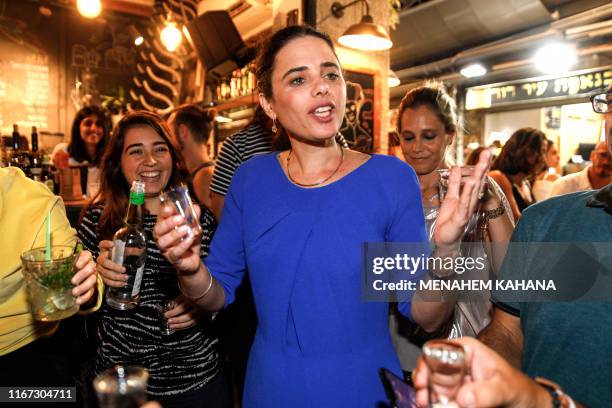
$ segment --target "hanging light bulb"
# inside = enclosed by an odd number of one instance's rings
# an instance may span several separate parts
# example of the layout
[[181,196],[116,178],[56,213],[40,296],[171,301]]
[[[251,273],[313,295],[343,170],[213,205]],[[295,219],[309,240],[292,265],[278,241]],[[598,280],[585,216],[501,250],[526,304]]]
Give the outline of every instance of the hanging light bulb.
[[171,20],[171,16],[169,13],[165,26],[162,30],[160,34],[160,38],[162,43],[169,52],[173,52],[177,49],[180,44],[182,40],[182,35],[181,31],[177,27],[177,23]]
[[81,15],[87,18],[95,18],[99,16],[102,8],[100,0],[77,0],[77,9]]

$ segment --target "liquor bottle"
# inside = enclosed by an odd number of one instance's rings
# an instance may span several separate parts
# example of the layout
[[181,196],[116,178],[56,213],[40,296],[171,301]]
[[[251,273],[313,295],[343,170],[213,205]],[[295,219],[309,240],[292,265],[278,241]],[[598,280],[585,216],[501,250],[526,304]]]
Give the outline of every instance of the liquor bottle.
[[12,139],[13,149],[10,162],[9,163],[10,166],[17,167],[21,169],[27,177],[31,177],[29,166],[29,158],[27,152],[21,149],[21,137],[18,130],[18,125],[14,123],[13,128]]
[[42,155],[38,149],[38,134],[36,126],[32,126],[31,141],[30,166],[29,165],[31,175],[33,180],[41,182],[42,181]]
[[18,129],[18,125],[14,123],[13,127],[12,140],[12,150],[11,157],[9,162],[9,166],[14,167],[21,167],[20,152],[20,135]]
[[131,188],[129,202],[124,226],[115,233],[113,240],[114,245],[112,253],[112,261],[125,267],[128,278],[125,286],[120,288],[110,287],[106,294],[106,303],[115,309],[124,310],[132,309],[138,305],[140,298],[140,289],[145,263],[147,239],[142,224],[142,206],[144,202],[145,186],[144,182],[134,181]]

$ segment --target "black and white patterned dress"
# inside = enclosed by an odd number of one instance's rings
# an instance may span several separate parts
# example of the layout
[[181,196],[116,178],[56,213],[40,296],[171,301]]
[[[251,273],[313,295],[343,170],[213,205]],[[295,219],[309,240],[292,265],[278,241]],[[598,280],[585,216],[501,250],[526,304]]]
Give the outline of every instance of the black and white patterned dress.
[[[156,306],[164,299],[173,299],[181,294],[178,286],[176,272],[160,252],[152,236],[152,230],[156,221],[157,216],[143,214],[143,224],[147,237],[147,253],[140,294],[140,305],[132,310],[123,311],[115,310],[104,303],[99,312],[97,334],[97,352],[95,367],[96,374],[117,364],[142,366],[148,369],[149,377],[147,388],[148,393],[153,396],[172,396],[199,389],[209,383],[219,373],[219,359],[217,349],[218,338],[211,333],[211,318],[204,318],[197,325],[187,329],[179,330],[168,336],[162,336]],[[79,228],[78,234],[86,249],[92,252],[95,260],[98,256],[100,239],[97,227],[102,208],[98,206],[88,208]],[[203,258],[208,255],[209,244],[216,227],[214,215],[202,206],[202,214],[200,220],[203,231],[201,242],[201,253]]]

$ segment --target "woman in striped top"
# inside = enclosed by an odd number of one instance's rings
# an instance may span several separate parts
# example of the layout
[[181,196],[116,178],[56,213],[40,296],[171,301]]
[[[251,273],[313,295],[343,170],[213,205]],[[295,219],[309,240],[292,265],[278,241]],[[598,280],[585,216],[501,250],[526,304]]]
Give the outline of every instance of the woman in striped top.
[[[87,249],[97,256],[98,270],[107,286],[121,287],[127,279],[123,268],[110,260],[113,233],[122,226],[131,182],[137,179],[145,182],[145,199],[143,224],[147,237],[147,251],[138,307],[128,311],[117,311],[104,304],[98,317],[98,339],[95,367],[96,374],[116,364],[143,366],[149,370],[148,394],[166,407],[229,407],[227,384],[220,371],[216,336],[211,334],[210,317],[195,308],[180,292],[174,267],[161,255],[152,235],[152,230],[160,210],[159,193],[168,186],[187,181],[189,177],[180,154],[170,138],[168,128],[159,116],[148,112],[137,112],[125,116],[118,124],[105,151],[102,162],[100,192],[87,209],[80,227],[79,235]],[[216,226],[213,214],[203,207],[200,218],[203,232],[200,242],[202,257],[207,255],[210,240]],[[165,299],[172,299],[176,306],[166,313],[170,326],[176,331],[171,335],[162,335],[157,307]]]

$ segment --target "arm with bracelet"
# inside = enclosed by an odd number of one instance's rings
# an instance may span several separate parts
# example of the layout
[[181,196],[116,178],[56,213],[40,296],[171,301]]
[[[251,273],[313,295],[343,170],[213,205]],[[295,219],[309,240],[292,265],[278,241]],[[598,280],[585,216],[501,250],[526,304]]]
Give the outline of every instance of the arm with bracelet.
[[514,227],[514,223],[509,203],[504,193],[497,183],[490,177],[488,177],[486,192],[481,202],[482,210],[480,225],[483,230],[483,240],[486,249],[491,260],[491,264],[495,272],[499,271],[506,253],[508,243],[512,234]]
[[[456,167],[452,169],[449,179],[448,190],[437,217],[433,240],[435,247],[432,257],[437,258],[456,258],[460,256],[461,239],[467,225],[479,202],[483,198],[487,172],[489,166],[490,152],[486,150],[481,153],[474,173],[468,178],[464,178],[463,187],[460,167]],[[413,315],[416,322],[422,321],[431,322],[427,327],[420,325],[428,332],[435,330],[446,321],[452,312],[456,301],[455,296],[451,293],[443,292],[430,293],[420,290],[415,293],[412,307]],[[454,275],[454,270],[440,269],[428,271],[428,279],[452,279]],[[443,301],[434,297],[441,297]]]

